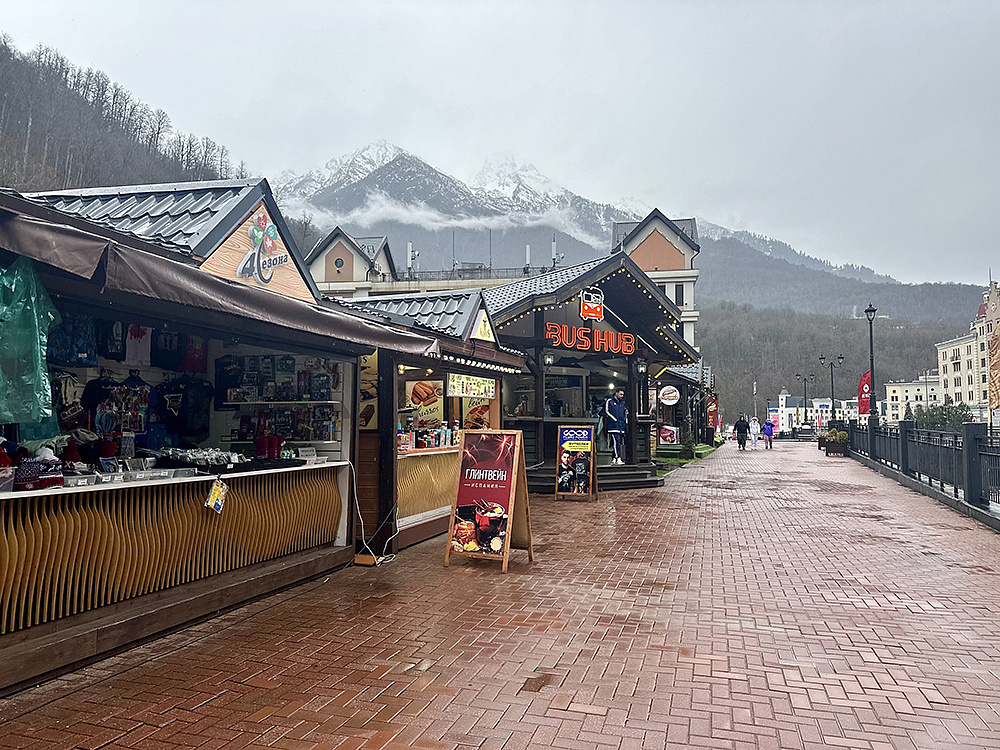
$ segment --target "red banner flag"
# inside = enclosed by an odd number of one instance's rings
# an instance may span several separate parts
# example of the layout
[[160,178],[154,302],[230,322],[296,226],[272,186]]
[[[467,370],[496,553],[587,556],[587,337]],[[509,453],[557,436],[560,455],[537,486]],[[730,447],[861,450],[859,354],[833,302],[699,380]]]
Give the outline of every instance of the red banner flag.
[[871,373],[870,370],[864,373],[859,382],[858,387],[858,411],[859,415],[870,415],[870,409]]

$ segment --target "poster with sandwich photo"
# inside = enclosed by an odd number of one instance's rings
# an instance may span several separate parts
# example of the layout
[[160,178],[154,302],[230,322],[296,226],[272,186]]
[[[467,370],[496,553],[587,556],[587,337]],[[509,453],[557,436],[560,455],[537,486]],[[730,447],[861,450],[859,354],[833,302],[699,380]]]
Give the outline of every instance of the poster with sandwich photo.
[[462,425],[463,429],[490,429],[490,411],[491,399],[485,398],[461,398],[462,416]]
[[378,369],[378,350],[370,355],[362,355],[360,359],[359,378],[359,430],[376,430],[378,426],[377,409],[378,404],[377,395]]
[[419,381],[406,381],[405,386],[405,395],[407,404],[417,409],[412,413],[416,427],[423,429],[436,429],[442,425],[444,418],[444,380],[421,380]]

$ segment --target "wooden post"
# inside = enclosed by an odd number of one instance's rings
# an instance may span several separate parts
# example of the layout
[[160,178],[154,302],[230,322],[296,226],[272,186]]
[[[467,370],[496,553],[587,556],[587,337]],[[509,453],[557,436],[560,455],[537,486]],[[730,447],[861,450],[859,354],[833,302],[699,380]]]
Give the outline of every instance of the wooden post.
[[[397,364],[393,351],[380,348],[378,362],[378,425],[380,440],[379,450],[380,456],[379,474],[378,523],[379,532],[372,537],[370,545],[377,554],[381,554],[384,547],[390,555],[398,552],[398,539],[396,535],[397,481],[397,460],[396,427],[398,418],[397,409]],[[389,547],[384,546],[391,536]]]
[[626,435],[624,437],[625,442],[626,462],[638,464],[637,452],[638,442],[637,438],[639,403],[638,393],[641,381],[636,369],[635,360],[632,358],[628,360],[627,371],[626,396],[626,406],[628,410]]

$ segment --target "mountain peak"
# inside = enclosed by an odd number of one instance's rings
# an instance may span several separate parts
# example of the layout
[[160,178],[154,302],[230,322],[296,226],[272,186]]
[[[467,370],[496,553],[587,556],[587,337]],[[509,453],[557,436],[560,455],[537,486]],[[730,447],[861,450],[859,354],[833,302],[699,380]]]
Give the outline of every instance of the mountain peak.
[[556,199],[568,191],[543,175],[531,164],[518,165],[514,158],[508,154],[498,154],[486,159],[482,168],[470,183],[470,187],[485,193],[498,195],[511,200],[520,193],[528,192],[540,199]]

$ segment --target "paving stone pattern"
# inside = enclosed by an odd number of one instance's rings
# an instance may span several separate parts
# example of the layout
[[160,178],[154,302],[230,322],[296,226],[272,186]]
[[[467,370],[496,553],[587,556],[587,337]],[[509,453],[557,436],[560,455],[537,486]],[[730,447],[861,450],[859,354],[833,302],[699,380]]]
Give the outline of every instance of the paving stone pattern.
[[494,565],[463,559],[443,568],[443,538],[425,542],[378,569],[354,568],[296,587],[0,701],[0,748],[281,748],[285,750],[455,750],[541,747],[604,750],[683,748],[1000,748],[998,621],[1000,610],[1000,535],[845,458],[828,458],[808,444],[777,443],[775,450],[739,452],[730,444],[706,460],[671,473],[664,488],[613,493],[590,505],[533,498],[536,563],[515,551],[507,577]]

